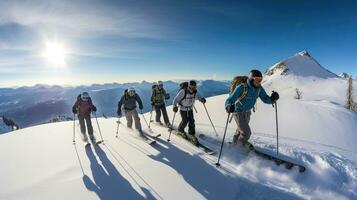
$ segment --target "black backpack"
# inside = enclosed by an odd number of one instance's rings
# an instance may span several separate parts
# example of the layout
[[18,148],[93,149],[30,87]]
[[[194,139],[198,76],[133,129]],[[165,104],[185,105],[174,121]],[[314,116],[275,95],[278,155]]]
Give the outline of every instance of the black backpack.
[[[188,86],[189,84],[186,80],[185,82],[181,82],[179,85],[179,91],[184,90],[185,94],[184,92],[184,96],[178,103],[180,106],[181,104],[181,103],[185,98],[186,100]],[[197,91],[195,91],[194,94],[194,98],[195,98]]]

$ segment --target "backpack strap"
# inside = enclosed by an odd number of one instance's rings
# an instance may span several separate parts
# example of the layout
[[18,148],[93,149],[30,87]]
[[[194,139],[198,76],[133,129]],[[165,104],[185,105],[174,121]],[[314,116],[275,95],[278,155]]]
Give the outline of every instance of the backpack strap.
[[181,104],[184,99],[186,99],[187,93],[187,89],[184,89],[184,97],[177,103],[181,106],[183,105]]
[[241,100],[242,100],[247,96],[248,90],[248,85],[245,81],[245,83],[242,83],[243,87],[243,90],[241,94],[238,98],[234,104],[240,103],[241,105]]

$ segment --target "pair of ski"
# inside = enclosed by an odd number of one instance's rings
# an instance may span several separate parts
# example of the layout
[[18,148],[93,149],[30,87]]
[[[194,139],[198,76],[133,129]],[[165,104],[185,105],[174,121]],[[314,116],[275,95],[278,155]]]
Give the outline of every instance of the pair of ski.
[[[162,135],[160,134],[156,134],[156,135],[144,132],[140,132],[142,133],[139,133],[139,137],[138,138],[143,141],[150,145],[152,145],[156,143],[156,139]],[[152,132],[151,130],[148,132]],[[137,138],[136,136],[135,138]]]
[[[280,165],[284,165],[286,169],[290,169],[289,170],[295,167],[297,167],[299,172],[305,172],[306,168],[305,166],[294,161],[287,156],[281,154],[277,155],[274,153],[268,151],[261,148],[255,147],[254,146],[250,144],[251,145],[247,148],[244,148],[248,151],[246,152],[247,154],[250,152],[254,153],[257,156],[264,159],[272,161],[277,165],[280,166]],[[214,143],[210,142],[208,138],[203,134],[200,134],[199,137],[200,139],[204,140],[204,141],[214,145],[219,146],[220,144],[216,142]],[[234,146],[236,145],[230,142],[229,145]]]
[[203,144],[199,142],[197,138],[195,140],[191,139],[196,136],[191,136],[185,133],[182,133],[180,132],[176,129],[172,127],[170,127],[168,132],[173,131],[172,133],[176,134],[175,135],[180,137],[184,139],[189,142],[189,143],[202,150],[206,153],[210,155],[212,155],[216,154],[216,152],[210,148]]

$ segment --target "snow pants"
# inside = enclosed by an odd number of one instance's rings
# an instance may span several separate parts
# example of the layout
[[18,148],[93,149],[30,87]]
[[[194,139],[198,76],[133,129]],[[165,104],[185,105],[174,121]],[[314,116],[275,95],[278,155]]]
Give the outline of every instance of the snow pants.
[[251,113],[251,111],[247,111],[245,112],[238,112],[234,113],[234,118],[237,125],[237,129],[235,134],[238,135],[238,141],[240,142],[244,145],[247,143],[251,135],[251,130],[249,124]]
[[156,105],[154,106],[156,114],[156,122],[160,122],[161,120],[160,121],[161,115],[161,111],[164,119],[165,124],[169,124],[169,119],[167,113],[165,104],[161,104],[163,105]]
[[132,128],[133,120],[134,117],[135,127],[136,129],[140,131],[142,130],[142,129],[139,116],[137,110],[135,109],[131,110],[125,110],[125,114],[127,122],[127,126],[128,128]]
[[91,138],[93,137],[93,129],[91,121],[91,117],[90,114],[78,114],[78,118],[80,126],[81,133],[84,135],[86,135],[86,128],[85,124],[87,125],[88,133]]
[[188,133],[192,135],[195,135],[195,122],[193,112],[193,110],[190,110],[186,111],[180,110],[180,114],[182,119],[181,123],[179,124],[178,131],[183,133],[186,126],[188,125],[189,128]]

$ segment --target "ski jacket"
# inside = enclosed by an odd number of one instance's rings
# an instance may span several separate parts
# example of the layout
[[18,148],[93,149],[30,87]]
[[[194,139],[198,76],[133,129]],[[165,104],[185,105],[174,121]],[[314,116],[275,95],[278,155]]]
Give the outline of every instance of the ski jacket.
[[191,93],[184,89],[181,89],[176,96],[173,101],[173,102],[174,107],[180,106],[180,110],[184,111],[188,111],[193,109],[192,108],[194,105],[195,100],[203,101],[202,100],[203,96],[197,91],[195,93]]
[[164,105],[165,101],[165,99],[169,99],[170,96],[166,92],[164,88],[155,87],[152,92],[151,101],[154,105]]
[[123,107],[124,110],[132,110],[136,108],[137,106],[136,101],[139,105],[139,109],[143,109],[143,106],[142,101],[138,94],[136,94],[133,96],[131,96],[126,93],[121,97],[121,98],[119,102],[118,103],[118,110],[119,110]]
[[228,105],[235,104],[235,112],[241,112],[250,111],[254,106],[258,97],[265,103],[268,104],[272,104],[272,102],[270,98],[266,93],[266,92],[262,86],[257,87],[257,88],[253,87],[249,80],[247,80],[248,90],[246,96],[242,100],[238,101],[237,101],[239,97],[242,93],[244,89],[244,88],[243,84],[239,84],[229,96],[225,102],[225,106],[227,107]]
[[79,115],[90,115],[90,113],[92,110],[92,109],[94,106],[90,97],[88,100],[89,101],[84,101],[79,97],[78,97],[75,103],[72,108],[72,109],[76,109],[77,110]]

